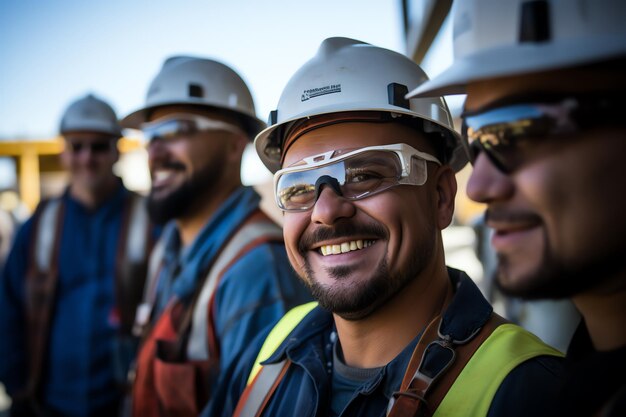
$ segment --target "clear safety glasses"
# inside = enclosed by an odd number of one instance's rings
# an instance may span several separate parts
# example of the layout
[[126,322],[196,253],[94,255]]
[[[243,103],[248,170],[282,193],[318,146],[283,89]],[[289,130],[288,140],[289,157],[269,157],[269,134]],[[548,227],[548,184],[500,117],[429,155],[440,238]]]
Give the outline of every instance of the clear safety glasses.
[[442,165],[437,158],[429,154],[421,152],[406,144],[398,144],[366,147],[355,150],[336,150],[309,157],[287,168],[277,171],[274,177],[274,186],[276,202],[280,209],[289,212],[306,211],[313,207],[321,191],[322,185],[328,185],[338,194],[348,199],[357,200],[376,194],[401,184],[422,185],[427,181],[427,161]]
[[619,97],[560,97],[535,101],[517,102],[513,104],[498,103],[475,112],[467,112],[462,115],[463,121],[462,128],[464,147],[472,164],[480,152],[484,152],[498,169],[504,173],[512,173],[528,160],[533,149],[541,142],[566,139],[572,135],[592,127],[616,123],[623,119],[625,99],[623,95]]
[[145,143],[149,144],[156,139],[168,141],[183,137],[190,137],[202,131],[218,130],[225,131],[246,136],[243,130],[231,124],[222,121],[210,119],[199,115],[189,114],[171,114],[166,117],[154,121],[141,124],[141,129]]

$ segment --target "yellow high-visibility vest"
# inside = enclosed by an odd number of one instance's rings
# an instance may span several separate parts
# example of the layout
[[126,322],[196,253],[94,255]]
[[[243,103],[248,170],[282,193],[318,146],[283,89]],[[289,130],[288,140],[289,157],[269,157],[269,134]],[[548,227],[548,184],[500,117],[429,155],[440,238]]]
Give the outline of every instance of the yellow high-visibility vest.
[[[532,358],[544,355],[563,357],[561,352],[547,345],[534,335],[519,326],[509,323],[498,326],[476,351],[463,369],[435,412],[433,417],[486,417],[493,398],[504,379],[515,367]],[[307,314],[317,306],[317,302],[311,302],[292,309],[277,323],[267,337],[258,355],[246,384],[258,384],[263,375],[254,381],[263,367],[261,363],[269,358]],[[255,415],[259,408],[256,404],[246,404],[239,416]],[[276,378],[278,373],[268,373],[268,378]],[[271,386],[274,381],[265,381],[262,386]]]

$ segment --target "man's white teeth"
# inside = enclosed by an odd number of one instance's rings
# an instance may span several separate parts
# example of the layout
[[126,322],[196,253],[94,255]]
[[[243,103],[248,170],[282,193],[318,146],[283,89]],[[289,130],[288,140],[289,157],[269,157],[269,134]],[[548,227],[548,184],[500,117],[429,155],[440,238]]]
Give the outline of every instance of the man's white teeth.
[[372,245],[375,241],[367,240],[360,240],[345,242],[340,244],[330,245],[325,245],[320,247],[320,250],[323,256],[345,253],[352,251],[359,250]]
[[155,172],[154,171],[153,180],[156,181],[161,181],[168,178],[173,173],[169,170],[159,170]]

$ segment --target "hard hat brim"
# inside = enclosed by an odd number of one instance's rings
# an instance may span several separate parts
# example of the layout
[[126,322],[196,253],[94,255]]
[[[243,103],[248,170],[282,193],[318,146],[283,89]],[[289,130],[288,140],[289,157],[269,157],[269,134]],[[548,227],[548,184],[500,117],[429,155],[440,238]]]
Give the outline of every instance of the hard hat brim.
[[570,39],[556,43],[534,44],[521,44],[516,47],[507,46],[474,54],[458,59],[446,70],[439,75],[421,85],[407,94],[407,98],[427,97],[456,94],[465,94],[467,83],[489,79],[541,72],[590,64],[626,55],[626,36],[596,36],[588,39]]
[[131,113],[125,117],[120,122],[122,128],[136,129],[139,130],[142,124],[148,121],[149,114],[154,110],[161,107],[173,105],[177,105],[196,106],[200,108],[204,108],[210,110],[214,110],[222,113],[231,115],[241,120],[245,129],[252,141],[256,135],[266,127],[266,123],[257,118],[244,113],[232,110],[219,106],[211,106],[204,103],[195,104],[190,102],[173,101],[160,103],[142,108]]
[[[332,113],[368,111],[394,113],[407,115],[412,117],[416,117],[414,112],[408,110],[404,110],[394,106],[385,107],[381,106],[374,108],[367,103],[363,104],[353,103],[344,103],[341,105],[331,105],[317,109],[316,114],[312,115],[307,112],[297,115],[268,127],[261,131],[255,138],[254,143],[257,154],[267,169],[274,173],[281,169],[280,161],[267,156],[264,151],[273,135],[276,135],[278,129],[301,119],[314,117]],[[465,166],[468,161],[462,152],[455,156],[455,160],[452,166],[456,173]],[[460,133],[450,130],[439,122],[425,117],[420,118],[430,121],[448,130],[460,141]]]

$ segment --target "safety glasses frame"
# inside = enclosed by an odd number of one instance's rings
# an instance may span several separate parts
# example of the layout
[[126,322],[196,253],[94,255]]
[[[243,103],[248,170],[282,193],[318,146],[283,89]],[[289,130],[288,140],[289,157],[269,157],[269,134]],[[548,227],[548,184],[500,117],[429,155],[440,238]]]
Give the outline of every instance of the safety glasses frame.
[[[316,200],[315,198],[310,205],[292,209],[287,208],[282,204],[278,188],[280,180],[283,176],[298,172],[311,171],[327,166],[333,165],[363,153],[376,151],[393,153],[397,156],[400,163],[401,172],[400,179],[396,185],[411,184],[410,182],[402,182],[403,179],[408,179],[411,173],[413,157],[427,162],[431,162],[441,165],[441,162],[433,155],[420,151],[405,143],[396,143],[396,144],[372,146],[351,150],[333,150],[304,158],[295,165],[290,166],[277,171],[274,175],[274,193],[277,206],[284,212],[301,212],[310,210],[315,204]],[[357,200],[379,193],[391,187],[389,187],[373,192],[367,192],[361,195],[350,197],[344,197],[350,200]]]
[[[178,138],[206,131],[224,131],[247,137],[246,133],[240,128],[230,123],[213,119],[200,115],[184,113],[174,113],[150,122],[143,123],[139,126],[142,133],[144,143],[148,145],[158,139],[166,141],[176,140]],[[159,128],[174,123],[179,126],[178,122],[190,122],[194,123],[193,129],[188,132],[182,132],[179,130],[174,130],[167,135],[158,134]],[[155,131],[154,136],[146,133],[151,131]]]

